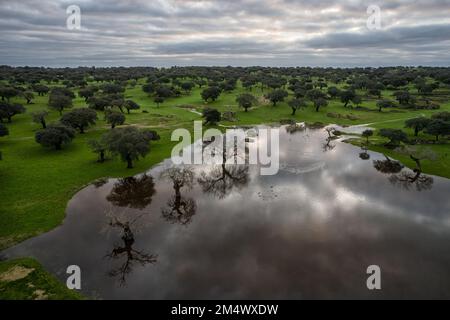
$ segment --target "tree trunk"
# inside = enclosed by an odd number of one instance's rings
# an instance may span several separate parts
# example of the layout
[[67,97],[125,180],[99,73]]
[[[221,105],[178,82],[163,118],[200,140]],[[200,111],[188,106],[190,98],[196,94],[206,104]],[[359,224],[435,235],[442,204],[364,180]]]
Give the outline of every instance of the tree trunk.
[[105,160],[105,153],[106,152],[102,151],[100,153],[100,163],[103,163]]
[[133,165],[132,160],[130,156],[127,156],[127,168],[129,169],[133,168]]
[[292,108],[292,116],[295,116],[296,110],[295,108]]
[[47,128],[46,123],[46,122],[47,121],[43,120],[42,119],[41,124],[44,130],[45,129]]

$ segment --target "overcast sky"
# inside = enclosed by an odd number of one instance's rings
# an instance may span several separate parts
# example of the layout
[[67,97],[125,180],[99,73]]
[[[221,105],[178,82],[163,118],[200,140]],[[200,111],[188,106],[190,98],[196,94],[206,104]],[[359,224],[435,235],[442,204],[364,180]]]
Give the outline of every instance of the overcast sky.
[[[276,66],[369,66],[414,65],[450,66],[450,0],[392,0],[388,1],[356,0],[339,1],[323,0],[107,0],[81,0],[77,1],[53,0],[0,0],[0,64],[40,66],[157,66],[188,65],[225,65],[244,66],[253,65]],[[81,30],[68,30],[66,8],[74,4],[81,8]],[[368,30],[366,22],[368,18],[367,9],[369,5],[378,5],[381,10],[381,30]]]

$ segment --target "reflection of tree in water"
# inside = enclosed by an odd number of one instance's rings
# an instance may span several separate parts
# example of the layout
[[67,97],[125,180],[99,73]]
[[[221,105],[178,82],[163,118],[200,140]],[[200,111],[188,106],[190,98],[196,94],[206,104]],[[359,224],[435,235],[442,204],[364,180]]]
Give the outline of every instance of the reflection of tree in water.
[[369,160],[370,158],[370,154],[368,153],[368,149],[365,147],[361,147],[362,152],[360,153],[359,154],[360,159],[365,160]]
[[126,276],[132,272],[133,268],[136,264],[143,266],[147,264],[152,264],[156,262],[156,256],[145,253],[134,248],[135,240],[135,234],[138,228],[144,225],[142,219],[148,213],[141,211],[152,203],[152,198],[156,191],[152,176],[145,174],[137,177],[129,177],[120,179],[116,182],[107,198],[114,206],[126,208],[119,211],[111,210],[108,214],[109,218],[108,229],[119,229],[121,234],[121,242],[114,245],[113,250],[105,256],[114,260],[123,260],[118,268],[113,269],[108,273],[112,277],[118,277],[120,285],[124,285],[126,281]]
[[327,138],[325,143],[323,143],[323,151],[325,152],[332,151],[334,148],[335,150],[336,144],[335,144],[330,143],[335,139],[333,137],[329,137]]
[[402,172],[399,174],[390,176],[389,181],[393,184],[401,187],[407,190],[410,190],[411,186],[415,186],[416,190],[419,191],[429,190],[432,188],[434,181],[432,177],[428,176],[422,174],[420,170],[414,168],[413,172]]
[[184,225],[189,224],[196,212],[196,202],[191,198],[184,198],[181,194],[181,190],[183,187],[192,188],[194,178],[194,174],[191,169],[174,167],[168,169],[161,174],[161,177],[171,180],[173,183],[173,187],[175,194],[167,201],[167,207],[162,209],[162,216],[168,221],[172,223],[178,223]]
[[153,264],[157,262],[157,256],[148,254],[133,248],[135,241],[134,235],[131,229],[131,225],[135,223],[140,217],[139,215],[136,219],[130,222],[123,222],[118,219],[112,219],[108,225],[112,228],[119,228],[122,233],[121,239],[123,243],[115,245],[113,250],[105,256],[111,259],[124,259],[124,262],[117,268],[111,270],[108,274],[112,277],[118,277],[120,285],[125,285],[126,281],[126,276],[131,273],[135,264],[138,264],[142,266],[149,264]]
[[[203,171],[198,179],[198,181],[202,188],[203,192],[212,194],[221,199],[225,198],[230,193],[233,188],[237,188],[239,189],[247,185],[249,179],[248,174],[248,165],[236,164],[226,164],[227,160],[227,153],[226,143],[223,143],[222,150],[222,163],[217,165],[213,165],[211,171]],[[236,146],[234,146],[229,154],[236,155]]]
[[334,144],[330,143],[334,140],[338,139],[338,136],[333,135],[336,133],[336,128],[332,127],[326,127],[325,130],[326,131],[328,135],[326,140],[324,144],[322,145],[324,153],[325,152],[331,151],[336,148],[336,144]]
[[432,177],[424,175],[422,173],[420,162],[420,160],[416,158],[417,167],[412,171],[403,171],[404,166],[400,162],[392,160],[385,156],[387,160],[374,160],[374,168],[380,172],[386,174],[390,174],[389,180],[393,185],[401,187],[409,191],[413,185],[417,191],[422,191],[431,189],[433,185],[434,181]]
[[119,179],[114,186],[111,192],[106,199],[116,206],[123,207],[128,207],[136,209],[143,209],[149,205],[155,192],[153,177],[149,175],[145,174],[139,177],[130,177]]
[[403,166],[400,162],[393,160],[390,159],[386,156],[385,155],[386,160],[375,160],[373,161],[374,167],[376,170],[382,173],[387,174],[394,174],[398,173],[403,170]]

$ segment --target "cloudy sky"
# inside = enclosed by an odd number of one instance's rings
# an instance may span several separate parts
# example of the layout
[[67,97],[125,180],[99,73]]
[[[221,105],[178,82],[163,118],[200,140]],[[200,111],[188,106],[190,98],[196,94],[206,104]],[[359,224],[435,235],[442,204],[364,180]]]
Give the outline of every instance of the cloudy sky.
[[[276,66],[362,66],[417,65],[450,66],[450,0],[351,0],[341,1],[319,0],[72,0],[0,0],[0,64],[40,66],[161,66],[184,65],[229,65],[242,66],[253,65]],[[66,23],[68,16],[66,10],[69,5],[78,5],[81,10],[81,30],[68,30]],[[371,30],[367,26],[368,14],[367,9],[371,4],[380,7],[381,29]]]

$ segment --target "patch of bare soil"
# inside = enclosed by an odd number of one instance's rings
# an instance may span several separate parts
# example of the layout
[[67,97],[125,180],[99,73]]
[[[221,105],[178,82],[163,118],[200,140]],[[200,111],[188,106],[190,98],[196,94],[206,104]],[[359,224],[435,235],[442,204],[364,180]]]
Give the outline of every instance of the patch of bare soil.
[[16,281],[22,279],[26,277],[32,272],[35,270],[32,268],[28,268],[21,266],[14,266],[14,267],[1,274],[0,275],[0,281],[9,282]]

